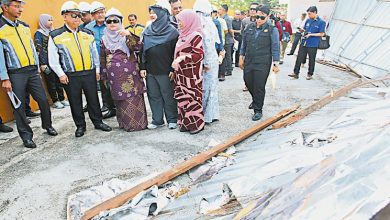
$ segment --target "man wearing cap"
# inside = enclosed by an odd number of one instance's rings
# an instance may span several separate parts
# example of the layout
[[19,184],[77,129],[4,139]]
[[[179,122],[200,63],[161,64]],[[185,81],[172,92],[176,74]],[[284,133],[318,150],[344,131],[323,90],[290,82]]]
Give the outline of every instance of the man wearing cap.
[[64,3],[61,9],[61,13],[65,22],[64,26],[51,32],[48,46],[49,64],[53,71],[57,74],[67,93],[71,108],[72,116],[77,128],[75,134],[76,137],[82,137],[86,130],[85,116],[82,110],[82,92],[83,90],[87,100],[89,116],[96,129],[104,131],[112,131],[110,127],[102,122],[102,114],[100,110],[100,106],[97,91],[97,80],[100,80],[100,67],[99,56],[93,34],[90,30],[79,28],[81,20],[81,12],[78,5],[75,2],[69,1]]
[[[91,13],[93,17],[94,20],[87,25],[86,26],[87,29],[91,30],[94,34],[97,49],[100,55],[100,41],[104,34],[104,31],[106,27],[105,22],[105,17],[106,11],[105,6],[101,3],[97,1],[95,1],[91,3]],[[116,111],[114,102],[111,95],[110,88],[105,85],[101,80],[100,82],[100,86],[102,97],[103,105],[102,112],[106,112],[107,111],[108,112],[104,114],[103,118],[110,118],[115,116],[116,115]]]
[[297,57],[293,73],[288,76],[293,78],[298,79],[301,65],[308,55],[309,58],[309,66],[307,75],[306,79],[310,81],[313,77],[316,59],[317,50],[321,37],[325,35],[326,22],[320,18],[317,14],[317,6],[312,6],[307,9],[308,18],[306,21],[304,27],[304,31],[302,41],[298,53],[298,57]]
[[252,97],[252,105],[254,112],[252,119],[253,121],[257,121],[261,119],[265,95],[265,88],[272,64],[273,62],[273,67],[272,69],[275,73],[279,71],[278,65],[280,57],[279,30],[268,22],[270,10],[267,6],[262,6],[257,8],[256,23],[249,24],[245,30],[243,36],[240,60],[240,66],[244,71],[244,81]]
[[52,127],[51,114],[49,103],[42,85],[38,69],[39,64],[38,57],[31,35],[30,29],[28,25],[18,20],[23,11],[24,1],[19,0],[1,0],[1,7],[3,12],[0,19],[0,78],[3,89],[7,92],[13,92],[21,102],[21,109],[14,110],[14,116],[16,120],[17,128],[20,136],[23,141],[25,147],[30,148],[35,148],[36,144],[32,140],[33,136],[33,132],[31,128],[28,124],[25,112],[26,103],[25,99],[26,89],[38,103],[41,112],[42,128],[47,130],[47,133],[52,136],[57,136],[56,130]]
[[80,2],[79,4],[80,10],[82,14],[82,18],[81,19],[83,23],[83,24],[80,25],[81,28],[85,28],[92,20],[92,16],[90,12],[91,6],[89,3],[85,2]]

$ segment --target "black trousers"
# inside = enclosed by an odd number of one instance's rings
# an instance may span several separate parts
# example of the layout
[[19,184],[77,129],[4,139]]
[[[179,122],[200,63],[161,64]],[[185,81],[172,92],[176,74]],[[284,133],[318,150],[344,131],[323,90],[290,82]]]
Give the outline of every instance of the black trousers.
[[27,70],[22,73],[10,73],[9,76],[12,86],[13,91],[21,102],[21,107],[17,109],[14,109],[14,115],[16,122],[18,132],[22,140],[32,140],[33,136],[33,132],[31,128],[28,124],[25,112],[26,104],[26,91],[31,94],[33,98],[37,101],[41,114],[42,128],[46,129],[52,126],[51,113],[49,103],[42,85],[41,79],[37,69],[32,70]]
[[70,105],[72,116],[76,126],[79,127],[86,127],[85,116],[83,110],[82,95],[83,90],[87,101],[87,106],[89,116],[93,124],[97,125],[102,123],[102,114],[100,109],[100,105],[97,92],[97,86],[96,75],[93,71],[85,75],[68,75],[69,81],[68,85],[64,85],[65,90],[67,94]]
[[58,101],[62,101],[65,100],[63,85],[61,84],[57,75],[53,72],[49,73],[51,74],[44,74],[48,92],[53,102],[54,103]]
[[174,98],[174,84],[167,75],[158,75],[148,74],[146,78],[147,89],[147,93],[152,113],[152,123],[156,125],[160,125],[164,124],[164,113],[166,119],[168,123],[177,123],[178,113],[177,102]]
[[240,51],[241,49],[242,41],[240,40],[238,44],[238,47],[236,52],[235,53],[235,66],[238,66],[239,64]]
[[261,65],[262,67],[263,68],[253,69],[244,69],[244,78],[245,84],[252,97],[252,102],[253,108],[255,113],[262,112],[266,92],[265,88],[266,84],[270,71],[271,65],[271,61],[270,63],[265,65]]
[[290,54],[294,54],[296,49],[298,45],[301,40],[302,34],[300,32],[296,32],[294,38],[294,42],[293,40],[292,46],[290,52]]
[[101,94],[102,94],[102,98],[103,106],[105,106],[110,110],[115,110],[115,104],[112,98],[111,91],[110,93],[110,88],[106,86],[103,82],[104,81],[99,81]]
[[232,44],[225,44],[224,48],[226,52],[224,61],[223,62],[223,63],[225,67],[225,75],[231,75],[233,70],[232,61],[232,54],[234,45]]
[[309,57],[309,62],[308,75],[312,75],[311,76],[314,74],[315,64],[317,52],[317,48],[309,48],[305,46],[301,45],[298,52],[298,56],[295,63],[294,72],[295,74],[299,75],[301,64],[306,62],[305,61],[307,56]]

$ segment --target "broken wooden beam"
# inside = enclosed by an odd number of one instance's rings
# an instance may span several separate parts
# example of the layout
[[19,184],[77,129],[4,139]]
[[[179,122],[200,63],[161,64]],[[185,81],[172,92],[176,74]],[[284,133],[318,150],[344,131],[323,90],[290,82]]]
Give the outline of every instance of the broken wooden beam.
[[286,118],[272,125],[272,129],[277,129],[285,127],[294,123],[300,120],[315,111],[323,107],[333,101],[346,94],[351,90],[356,87],[360,86],[363,80],[359,78],[351,83],[335,91],[331,91],[331,93],[325,96],[319,100],[315,102],[309,106],[303,109],[302,109]]
[[110,210],[121,206],[133,198],[139,193],[155,185],[159,186],[186,172],[195,167],[204,163],[208,160],[229,148],[230,147],[241,142],[255,134],[265,129],[274,123],[294,112],[299,108],[299,105],[283,110],[274,116],[252,127],[229,139],[223,143],[216,146],[206,151],[201,153],[182,163],[177,165],[171,169],[162,173],[157,176],[139,184],[132,188],[86,211],[81,219],[84,220],[88,220],[99,214],[103,211]]

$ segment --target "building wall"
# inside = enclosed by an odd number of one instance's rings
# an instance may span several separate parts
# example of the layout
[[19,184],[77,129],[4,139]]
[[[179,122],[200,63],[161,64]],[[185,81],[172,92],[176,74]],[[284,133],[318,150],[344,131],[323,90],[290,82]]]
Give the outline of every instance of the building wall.
[[288,0],[288,9],[287,13],[288,19],[292,21],[300,17],[300,15],[304,12],[311,6],[317,6],[318,10],[318,14],[322,19],[324,15],[328,19],[329,19],[332,13],[335,3],[336,2],[331,0],[326,1],[322,0]]
[[[21,20],[27,22],[31,27],[32,34],[33,32],[34,34],[38,26],[38,19],[40,14],[45,13],[50,14],[54,16],[54,23],[55,27],[63,26],[63,21],[60,12],[61,5],[66,1],[62,0],[27,0]],[[152,5],[157,1],[153,0],[99,0],[109,8],[114,7],[120,10],[125,17],[127,17],[128,14],[133,13],[137,14],[140,23],[145,24],[148,19],[148,6]],[[0,115],[3,119],[3,121],[9,121],[13,119],[12,111],[8,97],[3,91],[4,90],[0,89]],[[182,0],[183,4],[185,8],[191,8],[195,0]],[[33,100],[31,104],[32,108],[37,110],[37,105]],[[126,26],[128,23],[126,18],[124,23]],[[93,0],[87,0],[90,4]]]

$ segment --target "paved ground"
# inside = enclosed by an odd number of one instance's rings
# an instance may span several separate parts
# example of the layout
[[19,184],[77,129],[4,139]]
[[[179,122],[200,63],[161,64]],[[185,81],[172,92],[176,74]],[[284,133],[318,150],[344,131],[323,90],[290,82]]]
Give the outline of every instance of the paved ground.
[[[24,149],[16,132],[10,134],[0,134],[0,219],[66,219],[65,209],[68,195],[110,179],[117,177],[124,179],[138,178],[167,169],[173,165],[205,149],[210,139],[223,140],[255,124],[251,119],[251,111],[247,109],[250,102],[250,94],[242,91],[243,86],[242,73],[239,69],[235,69],[233,76],[227,78],[226,82],[220,83],[220,96],[221,118],[219,122],[207,127],[203,132],[195,136],[174,131],[163,128],[153,131],[146,131],[131,133],[123,132],[117,128],[116,118],[105,121],[115,128],[113,132],[105,133],[94,130],[89,121],[87,134],[83,138],[77,139],[73,135],[75,128],[71,118],[69,108],[61,110],[53,110],[54,124],[60,135],[53,138],[48,136],[39,127],[40,119],[33,119],[32,125],[35,133],[35,142],[39,145],[37,149],[30,150]],[[292,70],[293,57],[287,57],[281,71],[277,77],[276,90],[269,89],[266,98],[264,112],[265,118],[272,116],[284,108],[297,104],[306,105],[323,96],[333,88],[337,88],[351,81],[355,78],[345,72],[338,71],[318,64],[314,81],[306,81],[303,76],[300,80],[292,80],[287,76]],[[302,73],[308,70],[304,68]]]

